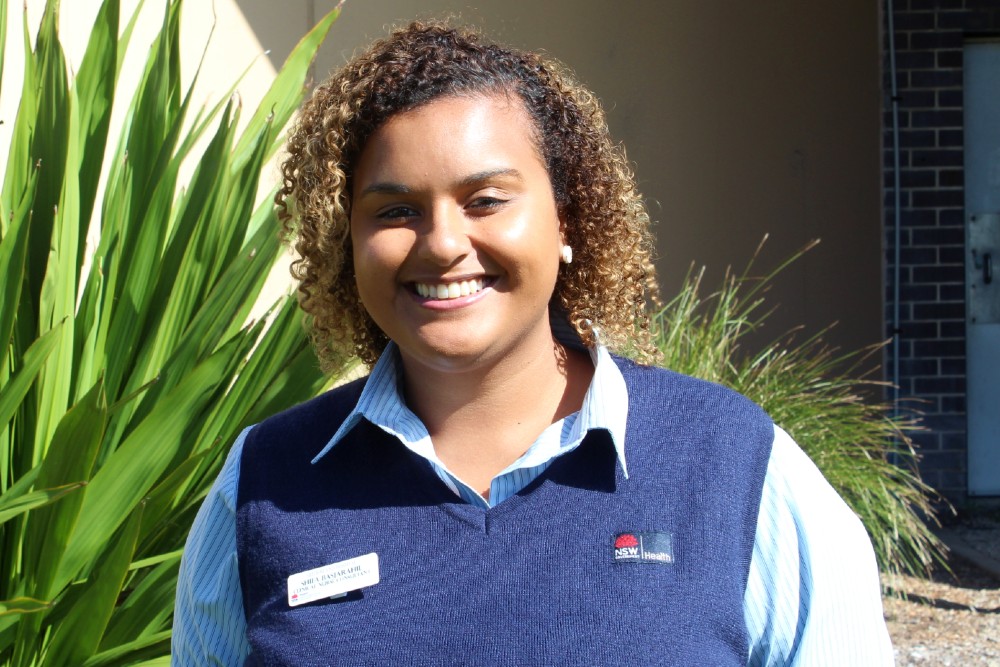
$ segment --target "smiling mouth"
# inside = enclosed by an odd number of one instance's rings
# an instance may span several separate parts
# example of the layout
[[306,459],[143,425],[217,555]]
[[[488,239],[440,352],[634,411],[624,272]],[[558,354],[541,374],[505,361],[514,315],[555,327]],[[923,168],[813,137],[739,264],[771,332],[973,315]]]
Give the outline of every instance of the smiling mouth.
[[413,284],[417,294],[424,298],[439,300],[445,300],[454,299],[475,294],[492,284],[493,280],[486,278],[478,278],[454,282],[430,284],[417,282]]

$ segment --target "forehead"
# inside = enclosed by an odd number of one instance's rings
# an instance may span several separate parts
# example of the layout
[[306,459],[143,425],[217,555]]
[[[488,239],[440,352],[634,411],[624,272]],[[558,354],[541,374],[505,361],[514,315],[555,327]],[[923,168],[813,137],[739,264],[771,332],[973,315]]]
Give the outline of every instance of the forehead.
[[439,177],[460,177],[467,172],[510,167],[530,171],[540,169],[548,175],[538,144],[535,126],[519,96],[500,94],[456,95],[438,98],[416,108],[393,115],[374,132],[366,143],[356,163],[354,189],[371,179],[389,179],[405,175],[409,180],[433,179]]

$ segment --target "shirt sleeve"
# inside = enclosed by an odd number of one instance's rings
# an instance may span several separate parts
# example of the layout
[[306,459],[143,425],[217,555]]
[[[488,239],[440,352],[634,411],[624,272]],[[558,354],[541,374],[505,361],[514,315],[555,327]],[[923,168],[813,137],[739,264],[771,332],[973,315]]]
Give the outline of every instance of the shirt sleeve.
[[171,649],[171,665],[179,667],[214,665],[219,666],[242,665],[250,651],[246,636],[246,626],[238,569],[235,514],[241,452],[248,428],[237,438],[217,479],[211,488],[197,515],[186,543],[180,566],[176,596]]
[[777,428],[764,483],[744,607],[750,642],[749,667],[803,667],[831,665],[893,666],[893,653],[883,615],[877,566],[871,543],[863,525],[788,434]]

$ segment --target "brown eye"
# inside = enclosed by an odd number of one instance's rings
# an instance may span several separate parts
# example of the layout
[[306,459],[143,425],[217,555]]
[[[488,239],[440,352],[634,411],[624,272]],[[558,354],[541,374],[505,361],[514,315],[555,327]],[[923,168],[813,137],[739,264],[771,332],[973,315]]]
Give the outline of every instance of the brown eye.
[[499,207],[506,203],[506,200],[493,197],[479,197],[470,202],[468,207],[472,209],[483,210],[491,210]]
[[399,221],[418,216],[418,212],[413,208],[406,206],[394,206],[379,213],[375,216],[380,220]]

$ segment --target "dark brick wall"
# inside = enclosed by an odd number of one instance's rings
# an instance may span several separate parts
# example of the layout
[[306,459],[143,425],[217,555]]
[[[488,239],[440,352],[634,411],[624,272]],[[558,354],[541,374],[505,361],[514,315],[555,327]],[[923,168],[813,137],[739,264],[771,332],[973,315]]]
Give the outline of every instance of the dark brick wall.
[[[955,502],[964,503],[967,489],[964,256],[963,125],[963,44],[968,37],[1000,35],[1000,0],[894,0],[894,12],[900,131],[901,198],[899,384],[901,398],[924,413],[925,430],[915,438],[923,457],[921,468],[926,481]],[[887,330],[891,336],[894,248],[892,125],[888,53],[885,55],[886,100],[884,108],[885,224],[887,240]]]

